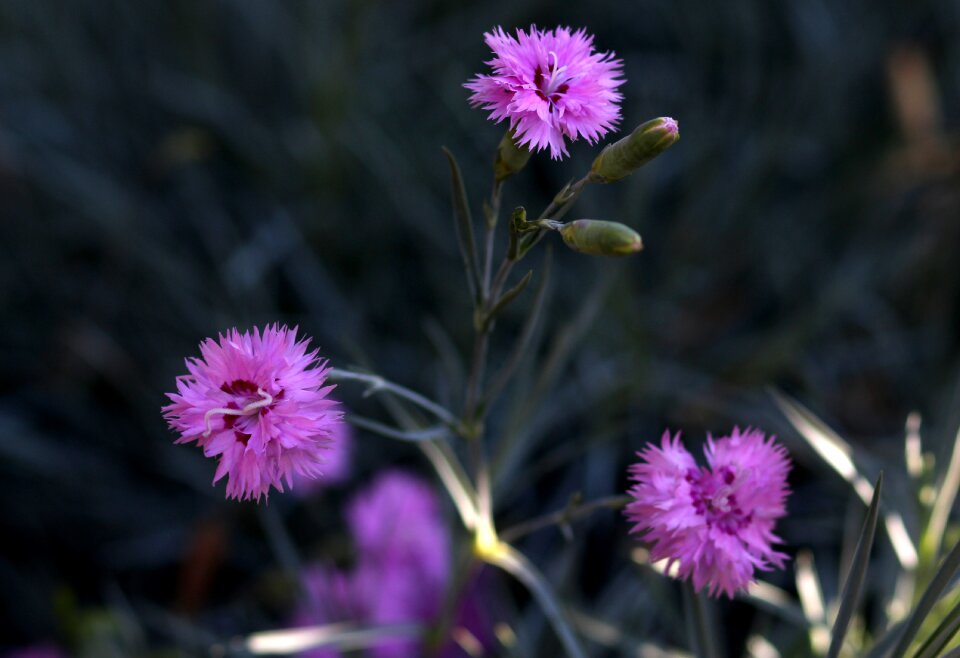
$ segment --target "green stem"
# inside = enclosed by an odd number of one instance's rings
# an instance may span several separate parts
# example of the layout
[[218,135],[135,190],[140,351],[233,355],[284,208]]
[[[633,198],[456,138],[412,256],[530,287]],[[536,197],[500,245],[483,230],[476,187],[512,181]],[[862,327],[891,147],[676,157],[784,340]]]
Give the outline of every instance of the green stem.
[[[491,298],[496,299],[499,295],[514,265],[521,260],[524,254],[541,241],[546,233],[545,228],[522,235],[519,239],[518,256],[513,259],[507,257],[503,261],[498,270],[491,288]],[[577,200],[585,187],[591,181],[588,174],[557,195],[535,221],[542,221],[548,219],[556,221],[560,219],[567,213]]]
[[522,537],[545,528],[557,525],[565,525],[583,518],[598,510],[603,509],[617,510],[626,506],[630,499],[628,496],[616,495],[590,501],[577,505],[570,505],[561,510],[530,519],[508,528],[500,533],[501,539],[506,542],[511,543]]
[[477,506],[477,495],[463,468],[444,441],[436,442],[422,442],[418,444],[425,455],[430,461],[440,480],[454,504],[464,526],[468,531],[472,531],[476,528],[478,515]]
[[692,583],[688,580],[683,583],[684,605],[688,626],[696,644],[696,651],[698,658],[719,658],[719,654],[709,619],[704,595],[695,591]]
[[442,406],[418,393],[407,388],[389,381],[378,375],[332,368],[327,374],[327,378],[333,381],[355,381],[364,383],[368,385],[364,393],[365,397],[380,392],[386,392],[391,393],[431,413],[451,428],[459,428],[458,419],[448,410]]
[[415,430],[401,430],[365,417],[352,414],[346,417],[347,422],[355,426],[392,439],[408,442],[432,441],[444,438],[450,435],[451,431],[448,427],[442,425]]
[[574,634],[545,578],[525,556],[508,544],[501,543],[498,550],[483,557],[487,562],[502,569],[516,578],[527,587],[532,595],[539,603],[546,617],[553,627],[570,658],[586,658],[586,654]]

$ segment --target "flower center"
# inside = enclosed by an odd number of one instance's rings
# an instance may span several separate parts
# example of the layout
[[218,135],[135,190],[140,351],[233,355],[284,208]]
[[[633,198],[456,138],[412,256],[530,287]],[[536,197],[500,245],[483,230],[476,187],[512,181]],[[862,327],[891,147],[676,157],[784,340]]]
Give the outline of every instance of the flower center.
[[534,83],[537,88],[537,95],[543,100],[553,105],[559,101],[563,94],[568,91],[569,85],[563,81],[567,66],[560,67],[556,53],[552,51],[548,54],[552,55],[553,63],[549,70],[549,78],[545,78],[542,67],[538,65],[535,70],[534,79]]
[[[236,380],[224,383],[220,388],[224,392],[232,395],[235,399],[227,403],[225,407],[210,409],[204,415],[205,430],[203,437],[211,436],[212,430],[211,421],[215,415],[222,415],[224,419],[224,425],[226,429],[232,429],[238,417],[267,413],[275,400],[281,398],[283,394],[282,389],[275,397],[248,380]],[[244,444],[250,439],[250,434],[235,429],[236,438]]]
[[736,495],[736,473],[732,468],[724,466],[716,472],[705,469],[689,469],[685,479],[691,485],[690,494],[695,511],[703,518],[709,527],[718,529],[727,534],[733,535],[751,521],[751,514],[745,514],[739,506]]

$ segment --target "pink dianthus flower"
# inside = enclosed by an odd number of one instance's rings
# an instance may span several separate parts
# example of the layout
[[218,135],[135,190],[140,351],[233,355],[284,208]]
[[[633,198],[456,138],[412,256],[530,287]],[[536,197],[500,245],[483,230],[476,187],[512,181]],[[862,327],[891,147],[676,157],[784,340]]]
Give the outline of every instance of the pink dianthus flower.
[[614,127],[621,117],[618,103],[623,96],[615,89],[625,82],[620,76],[622,63],[613,53],[596,53],[593,47],[593,36],[580,29],[574,32],[566,27],[540,31],[532,24],[529,34],[518,28],[515,38],[499,27],[483,36],[496,56],[487,62],[493,69],[493,75],[479,74],[463,86],[474,92],[469,99],[471,104],[490,111],[490,118],[499,122],[507,118],[519,145],[540,151],[549,146],[553,160],[568,154],[564,138],[575,140],[581,136],[592,144]]
[[244,333],[232,329],[216,341],[208,338],[200,346],[201,357],[185,360],[189,374],[177,378],[177,392],[167,394],[172,403],[162,409],[170,427],[180,433],[177,443],[196,441],[206,456],[219,458],[214,483],[227,475],[227,498],[260,500],[272,486],[282,492],[284,479],[291,487],[293,474],[316,477],[322,473],[331,436],[341,419],[338,403],[327,396],[334,386],[324,386],[329,368],[317,358],[317,351],[307,352],[308,339],[297,341],[296,330],[274,325]]
[[730,436],[715,440],[709,436],[704,451],[709,468],[700,468],[678,438],[665,431],[660,447],[650,444],[638,455],[643,461],[630,467],[630,478],[637,483],[627,492],[634,499],[625,509],[626,517],[635,524],[631,532],[646,531],[641,538],[652,543],[651,556],[652,561],[668,559],[668,566],[678,564],[677,576],[684,580],[691,578],[697,592],[706,587],[711,595],[725,594],[731,598],[753,581],[755,570],[770,570],[772,565],[783,568],[786,555],[773,549],[772,544],[781,541],[773,532],[775,520],[785,515],[785,500],[789,492],[786,478],[791,465],[786,450],[758,430],[734,428]]

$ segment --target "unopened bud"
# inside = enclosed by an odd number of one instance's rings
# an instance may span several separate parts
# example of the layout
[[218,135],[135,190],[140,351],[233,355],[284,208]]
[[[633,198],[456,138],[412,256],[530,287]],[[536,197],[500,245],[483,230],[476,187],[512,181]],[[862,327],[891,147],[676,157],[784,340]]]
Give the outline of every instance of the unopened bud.
[[532,155],[531,150],[518,146],[515,142],[514,131],[510,128],[505,133],[498,146],[494,166],[495,179],[499,182],[522,170]]
[[678,122],[668,117],[661,117],[647,122],[639,126],[628,136],[604,148],[592,165],[590,176],[591,182],[607,183],[619,180],[629,175],[635,170],[663,152],[679,140]]
[[616,256],[627,255],[639,251],[643,247],[640,235],[632,229],[622,223],[598,220],[581,219],[563,225],[559,230],[565,243],[573,250],[592,255]]

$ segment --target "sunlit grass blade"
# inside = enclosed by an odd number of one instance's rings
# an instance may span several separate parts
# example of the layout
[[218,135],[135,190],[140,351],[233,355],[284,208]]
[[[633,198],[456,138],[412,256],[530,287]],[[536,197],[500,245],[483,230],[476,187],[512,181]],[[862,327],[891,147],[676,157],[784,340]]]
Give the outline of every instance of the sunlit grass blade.
[[481,278],[477,256],[472,218],[464,184],[459,167],[451,151],[443,146],[443,151],[448,160],[451,177],[451,189],[453,201],[455,224],[457,239],[466,273],[471,296],[474,300],[478,300]]
[[[857,468],[852,457],[853,451],[850,445],[825,424],[814,414],[794,400],[775,390],[770,392],[775,401],[791,424],[824,461],[852,486],[854,490],[864,503],[868,505],[873,495],[873,487]],[[900,565],[907,571],[913,571],[918,563],[917,550],[907,531],[901,515],[895,511],[889,511],[884,514],[884,525]]]
[[960,629],[960,603],[954,606],[928,638],[920,647],[915,655],[915,658],[933,658],[939,656]]
[[839,656],[848,627],[860,598],[874,540],[883,481],[883,475],[881,472],[875,485],[872,499],[856,547],[850,566],[848,575],[842,591],[839,610],[832,631],[831,643],[827,654],[828,658],[835,658]]
[[812,626],[801,608],[797,606],[793,598],[784,590],[768,583],[763,581],[756,581],[749,584],[747,591],[739,593],[738,598],[779,616],[783,619],[801,628],[808,629]]
[[937,495],[934,501],[930,517],[921,539],[920,546],[923,557],[930,562],[935,562],[939,556],[949,516],[954,504],[960,484],[960,429],[958,429],[948,467],[941,483],[935,488]]
[[243,644],[242,648],[251,654],[260,655],[293,654],[317,647],[336,647],[344,650],[368,648],[377,644],[386,638],[407,637],[415,637],[423,633],[423,627],[418,624],[402,624],[379,626],[365,626],[349,623],[337,623],[326,625],[256,633],[247,637]]
[[958,543],[944,559],[939,569],[933,578],[905,623],[904,628],[894,649],[890,655],[891,658],[898,658],[904,656],[914,637],[919,630],[923,622],[960,568],[960,543]]
[[797,590],[802,609],[809,623],[808,635],[811,647],[815,655],[825,655],[829,645],[830,637],[826,622],[826,604],[820,583],[820,578],[815,567],[812,553],[808,550],[802,550],[797,554],[795,562],[795,573]]

